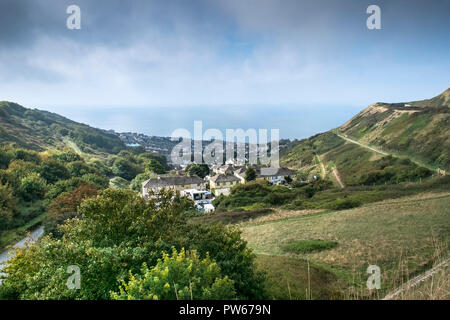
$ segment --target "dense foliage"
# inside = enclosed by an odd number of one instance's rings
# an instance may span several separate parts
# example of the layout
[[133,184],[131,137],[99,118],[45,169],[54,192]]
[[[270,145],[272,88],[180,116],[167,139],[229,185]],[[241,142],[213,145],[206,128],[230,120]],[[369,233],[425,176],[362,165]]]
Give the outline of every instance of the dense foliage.
[[[0,145],[0,202],[2,209],[0,216],[0,237],[3,231],[20,227],[43,214],[51,203],[50,213],[45,219],[46,231],[60,235],[57,227],[67,219],[75,216],[76,206],[80,204],[83,197],[79,198],[80,192],[79,188],[101,190],[111,186],[126,189],[131,186],[134,191],[140,191],[142,182],[155,174],[143,171],[148,163],[156,163],[161,169],[166,170],[167,164],[165,157],[147,152],[141,148],[132,148],[120,151],[117,155],[110,155],[106,158],[102,157],[82,156],[69,149],[62,151],[49,151],[39,152],[19,147],[13,144]],[[61,201],[66,204],[72,195],[74,204],[69,211],[66,205],[63,213],[57,216],[55,211],[58,206],[54,203]],[[4,245],[0,238],[0,246]]]
[[397,198],[422,192],[443,191],[450,187],[450,177],[446,176],[439,179],[429,179],[422,182],[414,183],[405,182],[397,184],[389,184],[362,186],[354,186],[341,189],[333,186],[331,181],[319,179],[315,180],[308,184],[300,184],[289,187],[283,186],[269,186],[265,181],[258,181],[245,184],[239,184],[232,188],[229,196],[219,196],[213,201],[217,211],[232,214],[245,210],[245,212],[251,212],[260,211],[266,209],[279,207],[290,210],[315,209],[320,209],[343,210],[358,207],[364,204],[391,198]]
[[64,193],[54,199],[50,202],[44,222],[45,233],[51,233],[54,237],[61,238],[63,234],[59,227],[64,224],[66,220],[78,217],[80,217],[77,212],[78,208],[84,199],[96,196],[98,194],[98,190],[94,187],[90,185],[82,185],[73,191]]
[[246,170],[245,175],[245,179],[247,182],[254,181],[256,178],[256,172],[254,168],[250,167]]
[[206,164],[198,164],[192,163],[187,166],[185,170],[188,174],[192,175],[196,175],[202,178],[204,178],[211,173],[208,165]]
[[62,194],[69,193],[81,186],[90,186],[96,189],[105,189],[108,185],[108,177],[103,174],[95,167],[84,160],[78,155],[70,151],[56,152],[38,152],[21,148],[14,145],[2,145],[0,149],[0,197],[1,213],[0,234],[4,231],[22,226],[45,212],[47,205]]
[[17,210],[17,202],[12,193],[12,189],[7,185],[3,185],[0,181],[0,231],[7,229],[10,224],[14,214]]
[[114,134],[79,123],[75,122],[56,114],[44,111],[33,109],[28,109],[12,102],[0,101],[0,143],[5,142],[13,142],[22,147],[29,148],[41,151],[49,147],[59,146],[61,147],[69,141],[74,144],[82,151],[88,153],[97,153],[101,152],[112,153],[117,153],[121,150],[126,149],[119,137]]
[[130,278],[128,282],[124,282],[120,289],[120,293],[112,293],[112,298],[119,300],[184,300],[195,299],[206,300],[233,299],[236,295],[233,283],[227,276],[221,278],[221,272],[219,266],[207,255],[202,261],[195,251],[186,253],[183,248],[179,254],[174,248],[171,256],[164,252],[162,259],[158,259],[157,265],[150,269],[144,264],[142,271],[142,276],[130,274]]
[[228,197],[222,196],[217,197],[214,201],[214,204],[217,210],[222,211],[241,209],[258,209],[267,208],[289,204],[300,199],[310,199],[316,192],[331,188],[331,182],[328,180],[321,180],[319,179],[308,185],[303,184],[297,188],[290,188],[286,186],[270,186],[267,181],[255,181],[244,184],[239,184],[233,187]]
[[[61,229],[63,233],[61,240],[48,235],[41,240],[40,244],[17,250],[17,254],[11,260],[6,270],[8,274],[0,288],[0,298],[19,299],[109,299],[112,292],[116,292],[112,297],[119,298],[129,294],[133,297],[141,298],[140,294],[153,294],[159,297],[174,298],[161,293],[162,288],[149,279],[149,275],[160,274],[162,266],[169,268],[170,278],[174,280],[184,298],[186,282],[186,272],[191,272],[191,286],[196,297],[203,298],[234,297],[241,298],[264,298],[264,276],[255,271],[254,264],[255,257],[241,238],[238,230],[220,225],[194,225],[188,224],[184,213],[193,205],[186,199],[175,196],[170,192],[163,192],[154,199],[146,201],[134,192],[117,189],[105,189],[96,197],[88,198],[82,202],[77,211],[80,217],[68,221]],[[66,270],[71,264],[80,267],[82,277],[80,290],[71,290],[66,285],[67,277]],[[148,291],[138,293],[132,290],[118,291],[121,284],[131,281],[129,288],[135,288],[136,284],[130,277],[130,272],[136,281],[143,281]],[[163,254],[172,251],[174,247],[178,252],[189,251],[184,262],[176,263]],[[206,273],[208,277],[197,282],[194,278]],[[211,269],[205,272],[203,260]],[[193,263],[194,269],[189,271],[188,263]]]

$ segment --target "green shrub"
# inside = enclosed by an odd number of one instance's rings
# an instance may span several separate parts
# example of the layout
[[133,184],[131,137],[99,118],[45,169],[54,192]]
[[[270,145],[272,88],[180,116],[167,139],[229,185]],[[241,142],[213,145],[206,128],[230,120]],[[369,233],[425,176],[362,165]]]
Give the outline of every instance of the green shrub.
[[89,166],[83,161],[75,161],[67,164],[67,168],[69,172],[71,177],[80,177],[86,174],[93,173],[95,173],[95,169]]
[[12,220],[14,214],[17,210],[17,200],[12,193],[12,189],[7,185],[3,185],[0,181],[0,232],[8,228]]
[[40,176],[48,182],[46,183],[52,184],[60,180],[64,180],[70,178],[70,174],[67,168],[61,163],[55,160],[50,159],[43,162],[40,167],[39,170]]
[[145,263],[143,267],[142,275],[134,275],[130,273],[130,280],[122,285],[119,293],[112,293],[112,299],[117,300],[190,300],[194,299],[207,300],[232,299],[236,295],[233,283],[228,277],[222,277],[220,269],[216,262],[210,259],[209,254],[202,261],[195,251],[187,252],[182,248],[179,254],[174,247],[171,257],[164,252],[162,259],[158,259],[157,265],[149,269]]
[[109,185],[109,180],[106,176],[98,174],[93,173],[90,173],[83,175],[81,178],[89,184],[96,186],[99,189],[106,189]]
[[202,178],[204,178],[211,173],[208,165],[206,164],[196,164],[192,163],[194,164],[190,164],[186,167],[185,171],[191,175],[196,175]]
[[[218,224],[213,226],[188,224],[185,216],[186,204],[170,192],[163,192],[149,202],[130,190],[105,189],[97,197],[84,200],[78,209],[81,219],[75,219],[65,223],[61,228],[65,235],[62,239],[45,237],[37,244],[18,249],[5,270],[8,275],[0,287],[0,299],[85,299],[94,300],[111,298],[111,292],[117,292],[122,281],[131,274],[137,275],[145,262],[150,268],[156,266],[163,252],[169,252],[173,246],[180,252],[183,248],[191,252],[195,250],[201,260],[211,258],[207,270],[216,272],[212,278],[202,280],[208,292],[201,290],[195,292],[203,292],[201,298],[215,299],[220,298],[263,299],[265,295],[265,285],[263,275],[255,270],[255,256],[241,237],[241,231]],[[186,284],[186,276],[192,276],[192,282],[201,268],[195,268],[196,262],[190,257],[193,263],[190,271],[190,261],[173,262],[174,269],[183,267],[180,273],[176,272],[173,279],[184,288]],[[66,285],[68,277],[66,267],[75,264],[81,269],[82,281],[80,290],[69,290]],[[158,273],[172,267],[171,263],[165,266],[163,261]],[[236,294],[231,294],[230,281],[226,277],[233,281]]]
[[139,166],[126,159],[122,158],[116,158],[114,161],[112,169],[113,174],[122,178],[126,180],[130,181],[135,178],[138,174],[143,172],[144,170]]
[[131,182],[129,186],[131,190],[139,192],[141,192],[142,188],[142,183],[147,180],[153,178],[155,178],[157,175],[155,173],[151,172],[146,172],[144,173],[138,174]]
[[145,171],[152,172],[158,174],[164,174],[165,172],[164,166],[158,161],[154,159],[151,159],[146,165],[145,169],[147,170]]
[[46,181],[40,177],[40,174],[32,173],[21,180],[20,190],[21,196],[25,201],[30,201],[43,198],[45,194],[47,187]]
[[66,163],[78,161],[82,160],[82,158],[77,154],[73,152],[69,151],[68,152],[64,152],[58,153],[52,155],[52,158],[60,162]]
[[330,205],[329,206],[330,209],[339,210],[351,209],[352,208],[359,207],[361,204],[361,202],[353,199],[349,199],[345,198],[344,199],[340,198],[338,198],[335,202]]

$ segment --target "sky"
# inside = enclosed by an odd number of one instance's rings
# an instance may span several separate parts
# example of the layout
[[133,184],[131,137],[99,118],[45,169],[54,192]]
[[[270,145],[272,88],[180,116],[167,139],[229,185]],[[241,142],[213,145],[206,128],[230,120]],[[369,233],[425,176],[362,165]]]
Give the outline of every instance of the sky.
[[[417,1],[411,0],[157,0],[0,0],[0,100],[14,101],[27,107],[49,110],[95,126],[122,131],[135,131],[157,135],[167,135],[177,127],[193,127],[193,119],[206,121],[208,127],[227,128],[278,127],[282,137],[303,137],[338,126],[355,113],[375,102],[400,102],[430,98],[450,87],[450,0]],[[81,30],[70,30],[66,27],[67,7],[74,4],[81,8]],[[381,8],[381,30],[370,30],[366,27],[367,7],[374,4]]]

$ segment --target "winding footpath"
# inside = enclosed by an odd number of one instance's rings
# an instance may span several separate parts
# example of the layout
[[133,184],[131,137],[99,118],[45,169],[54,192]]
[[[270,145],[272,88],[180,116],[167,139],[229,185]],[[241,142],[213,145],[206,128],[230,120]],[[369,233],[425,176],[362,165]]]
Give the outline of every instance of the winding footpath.
[[355,140],[349,138],[337,132],[335,132],[336,135],[345,140],[354,144],[356,144],[362,147],[370,150],[375,152],[386,156],[391,154],[379,150],[369,146],[361,143]]
[[[380,154],[385,155],[385,156],[390,155],[394,157],[400,157],[397,155],[392,153],[388,153],[375,148],[369,146],[360,142],[347,137],[335,131],[334,133],[341,138],[351,143],[356,144],[362,147],[370,150]],[[434,172],[437,171],[432,167],[426,164],[410,158],[409,156],[408,158],[409,160],[419,166],[425,167],[430,170]]]
[[321,175],[322,179],[324,179],[326,175],[326,171],[324,166],[321,160],[319,155],[316,155],[318,163],[319,163],[321,170]]
[[333,174],[341,189],[345,188],[345,186],[336,167],[334,167],[332,171]]

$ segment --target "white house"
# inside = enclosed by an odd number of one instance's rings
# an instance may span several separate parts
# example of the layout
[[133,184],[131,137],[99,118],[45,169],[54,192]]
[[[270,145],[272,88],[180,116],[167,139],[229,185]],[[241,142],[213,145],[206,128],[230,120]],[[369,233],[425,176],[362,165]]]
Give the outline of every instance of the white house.
[[176,176],[171,176],[161,175],[156,178],[154,178],[147,180],[142,183],[142,197],[149,197],[150,193],[156,193],[163,189],[170,189],[176,191],[180,191],[190,189],[205,190],[206,186],[205,181],[201,178],[197,176],[182,176],[184,175]]

